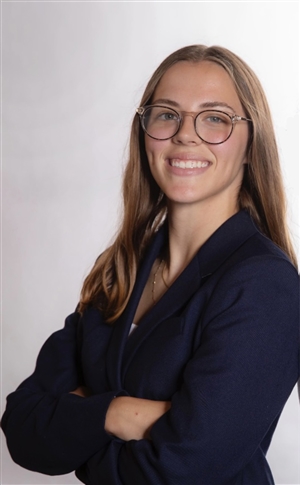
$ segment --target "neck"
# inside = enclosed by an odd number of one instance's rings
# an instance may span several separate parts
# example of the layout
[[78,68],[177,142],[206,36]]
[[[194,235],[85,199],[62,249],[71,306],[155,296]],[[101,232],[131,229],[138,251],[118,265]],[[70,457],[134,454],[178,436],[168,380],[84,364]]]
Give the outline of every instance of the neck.
[[168,282],[172,283],[193,258],[201,247],[209,238],[222,224],[239,210],[236,206],[232,207],[225,206],[217,208],[213,205],[207,204],[200,209],[198,205],[192,206],[188,204],[175,204],[171,203],[168,208],[169,247],[168,269],[167,274]]

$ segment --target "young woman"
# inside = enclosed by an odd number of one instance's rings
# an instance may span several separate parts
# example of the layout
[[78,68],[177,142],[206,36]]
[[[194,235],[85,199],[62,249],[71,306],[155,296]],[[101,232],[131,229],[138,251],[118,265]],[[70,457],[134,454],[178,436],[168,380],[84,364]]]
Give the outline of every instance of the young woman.
[[51,475],[74,471],[82,482],[91,485],[172,485],[261,485],[274,483],[266,458],[266,453],[282,409],[298,378],[299,314],[299,281],[294,254],[286,225],[285,200],[274,133],[267,103],[259,82],[249,67],[238,57],[224,48],[197,45],[183,48],[170,55],[155,72],[149,82],[133,121],[129,159],[124,179],[124,217],[115,242],[100,256],[85,281],[77,310],[67,318],[64,329],[53,334],[45,343],[39,355],[35,372],[9,396],[2,423],[11,455],[20,466]]

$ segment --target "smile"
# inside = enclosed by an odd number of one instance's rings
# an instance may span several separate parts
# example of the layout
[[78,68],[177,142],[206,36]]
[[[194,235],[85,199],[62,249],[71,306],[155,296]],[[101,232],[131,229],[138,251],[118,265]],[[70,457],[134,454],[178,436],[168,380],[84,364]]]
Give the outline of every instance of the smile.
[[207,161],[203,161],[191,160],[185,161],[178,159],[170,159],[170,162],[171,166],[180,168],[184,169],[203,168],[207,167],[209,164],[209,162]]

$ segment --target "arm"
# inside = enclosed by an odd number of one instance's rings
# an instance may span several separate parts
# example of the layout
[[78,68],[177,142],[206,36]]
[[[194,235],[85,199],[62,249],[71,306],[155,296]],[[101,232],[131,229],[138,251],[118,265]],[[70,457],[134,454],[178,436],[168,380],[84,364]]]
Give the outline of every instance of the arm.
[[[9,395],[7,399],[7,408],[2,418],[1,425],[7,438],[7,444],[12,457],[18,464],[31,470],[52,475],[69,473],[86,461],[94,454],[111,441],[112,437],[104,430],[105,414],[110,403],[118,393],[127,394],[118,390],[110,391],[102,383],[102,394],[91,395],[84,399],[70,392],[82,385],[80,378],[81,371],[77,353],[77,327],[80,317],[77,312],[67,317],[64,329],[54,333],[46,342],[42,348],[37,360],[36,368],[32,376],[25,380],[16,391]],[[105,328],[102,333],[105,347]]]
[[222,278],[214,292],[199,323],[202,328],[201,344],[185,367],[182,385],[172,397],[170,410],[157,420],[150,432],[150,439],[124,442],[115,439],[103,461],[96,455],[87,463],[86,470],[93,483],[100,483],[101,477],[105,476],[108,483],[128,485],[135,483],[175,485],[185,483],[193,483],[225,485],[244,480],[250,483],[260,483],[263,477],[255,473],[264,473],[267,481],[267,466],[265,462],[265,455],[271,436],[268,432],[275,424],[298,377],[299,313],[299,279],[295,270],[285,261],[271,257],[262,261],[257,258],[238,265]]
[[171,403],[167,401],[156,401],[130,397],[123,396],[125,397],[118,397],[111,402],[106,415],[105,424],[105,429],[108,433],[112,434],[125,441],[138,440],[145,438],[150,438],[150,431],[155,422],[165,413],[170,409]]
[[80,386],[75,389],[75,390],[70,392],[70,394],[79,395],[77,396],[84,397],[90,397],[92,394],[90,390],[90,389],[85,386]]
[[[156,401],[131,397],[118,397],[112,400],[107,411],[105,421],[105,429],[107,433],[115,436],[125,441],[128,441],[133,439],[137,440],[145,438],[149,438],[149,433],[154,423],[166,412],[170,409],[171,405],[170,401]],[[69,394],[74,394],[84,398],[91,396],[91,392],[86,386],[80,386]]]

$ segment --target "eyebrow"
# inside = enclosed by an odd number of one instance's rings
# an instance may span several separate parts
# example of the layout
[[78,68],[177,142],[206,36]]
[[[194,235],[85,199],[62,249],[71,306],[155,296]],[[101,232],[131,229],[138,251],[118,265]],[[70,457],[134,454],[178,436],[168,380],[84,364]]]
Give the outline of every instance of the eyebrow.
[[[201,103],[198,107],[201,109],[221,107],[227,108],[231,110],[232,112],[236,112],[235,111],[231,106],[224,102],[218,101],[209,101],[207,102]],[[175,108],[180,108],[180,105],[175,101],[165,98],[161,98],[152,102],[155,104],[161,104],[165,105],[166,104],[174,107]]]

